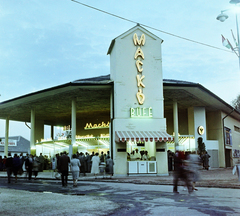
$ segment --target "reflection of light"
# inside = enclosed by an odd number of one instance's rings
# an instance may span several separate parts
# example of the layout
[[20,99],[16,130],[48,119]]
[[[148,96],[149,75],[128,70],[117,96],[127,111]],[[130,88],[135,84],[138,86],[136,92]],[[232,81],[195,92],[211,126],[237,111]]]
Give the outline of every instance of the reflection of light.
[[58,142],[53,142],[56,144],[61,146],[66,147],[69,145]]
[[88,147],[87,143],[85,143],[81,141],[80,142],[76,142],[76,143],[85,147]]
[[108,147],[109,147],[109,143],[106,141],[99,140],[99,142]]

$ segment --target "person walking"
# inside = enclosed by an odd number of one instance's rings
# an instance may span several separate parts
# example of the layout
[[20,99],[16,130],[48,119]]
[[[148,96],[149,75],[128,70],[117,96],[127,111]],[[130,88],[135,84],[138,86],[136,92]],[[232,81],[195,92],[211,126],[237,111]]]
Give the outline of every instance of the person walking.
[[202,158],[203,162],[203,168],[207,170],[209,170],[209,158],[211,157],[207,152],[207,151],[203,154]]
[[190,174],[190,178],[192,182],[192,189],[193,191],[197,191],[198,190],[196,187],[195,188],[196,182],[200,180],[200,176],[199,172],[200,166],[199,167],[200,162],[200,158],[198,154],[195,153],[197,152],[194,152],[190,154],[188,159],[189,163],[188,162],[188,167]]
[[112,159],[111,160],[110,156],[106,156],[108,157],[106,160],[106,170],[105,168],[106,174],[109,174],[110,175],[110,179],[113,175],[113,167],[114,163]]
[[71,163],[71,168],[73,180],[73,187],[77,187],[77,182],[80,170],[80,168],[81,164],[79,159],[77,158],[76,154],[74,154],[72,159],[71,160],[70,165]]
[[17,176],[19,171],[21,167],[21,163],[20,159],[17,154],[14,154],[13,163],[13,173],[15,177],[15,183],[17,183]]
[[91,158],[89,154],[88,153],[88,152],[85,153],[86,155],[87,169],[87,173],[90,173],[91,171]]
[[92,158],[92,164],[91,173],[94,174],[96,180],[96,177],[97,179],[96,175],[99,174],[99,168],[100,160],[99,155],[97,152]]
[[38,174],[39,170],[39,166],[41,163],[39,161],[38,157],[35,156],[33,159],[33,168],[32,170],[33,172],[34,177],[35,181]]
[[25,163],[25,167],[28,173],[28,180],[31,180],[32,179],[32,175],[33,163],[33,157],[31,153],[28,158],[27,158]]
[[8,156],[6,159],[6,163],[5,164],[7,172],[8,179],[8,183],[11,183],[11,177],[13,169],[13,159],[10,152],[9,151]]
[[177,194],[179,193],[178,190],[178,181],[180,180],[184,181],[186,186],[187,186],[189,194],[190,193],[192,192],[192,186],[189,179],[188,171],[186,169],[184,164],[185,158],[184,152],[180,151],[176,151],[176,153],[174,159],[174,171],[173,188],[173,192]]
[[86,160],[85,155],[81,152],[80,151],[79,157],[80,163],[81,165],[79,174],[80,176],[80,172],[83,173],[84,176],[86,176],[86,170],[85,169],[86,165],[85,164]]
[[58,169],[61,173],[62,186],[65,187],[67,187],[68,176],[69,168],[70,159],[67,155],[65,150],[62,155],[62,156],[59,157],[59,161],[58,165],[59,165]]
[[44,158],[41,152],[38,158],[39,162],[40,162],[39,167],[39,171],[42,172],[44,167]]

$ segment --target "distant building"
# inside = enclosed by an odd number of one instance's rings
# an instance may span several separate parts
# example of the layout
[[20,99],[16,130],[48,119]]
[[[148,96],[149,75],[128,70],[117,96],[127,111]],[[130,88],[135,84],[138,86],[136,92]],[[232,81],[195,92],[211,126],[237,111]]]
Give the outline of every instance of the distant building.
[[[13,154],[17,153],[18,154],[22,153],[25,154],[30,152],[30,141],[21,136],[10,136],[8,140],[8,152],[11,152]],[[0,143],[0,155],[2,155],[3,157],[4,153],[5,139],[4,137],[0,137],[1,142]]]

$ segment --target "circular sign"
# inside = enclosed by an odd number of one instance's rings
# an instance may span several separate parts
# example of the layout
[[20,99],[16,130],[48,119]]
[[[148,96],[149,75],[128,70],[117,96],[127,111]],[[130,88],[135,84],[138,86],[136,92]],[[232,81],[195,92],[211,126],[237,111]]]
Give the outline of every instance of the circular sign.
[[199,126],[197,130],[199,134],[199,135],[203,135],[204,133],[204,127],[203,126]]

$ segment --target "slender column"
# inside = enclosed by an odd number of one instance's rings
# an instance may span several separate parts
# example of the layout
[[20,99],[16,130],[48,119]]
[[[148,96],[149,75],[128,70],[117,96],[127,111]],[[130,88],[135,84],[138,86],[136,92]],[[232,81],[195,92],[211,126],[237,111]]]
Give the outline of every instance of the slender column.
[[174,135],[175,133],[174,137],[175,145],[175,150],[178,145],[179,147],[178,132],[178,108],[177,101],[173,101],[173,115],[174,131]]
[[55,139],[54,134],[54,127],[55,126],[51,125],[51,138],[54,140]]
[[72,137],[71,144],[69,147],[69,157],[71,157],[73,152],[73,145],[77,144],[76,143],[76,100],[74,100],[76,99],[72,100],[72,112],[71,127],[71,133]]
[[9,131],[9,117],[6,118],[5,131],[5,142],[4,151],[4,155],[7,156],[8,154],[8,145]]
[[30,142],[30,152],[31,154],[35,154],[36,151],[35,146],[35,111],[34,107],[31,111],[31,127]]

